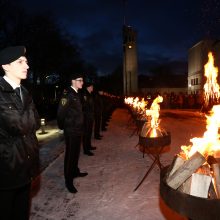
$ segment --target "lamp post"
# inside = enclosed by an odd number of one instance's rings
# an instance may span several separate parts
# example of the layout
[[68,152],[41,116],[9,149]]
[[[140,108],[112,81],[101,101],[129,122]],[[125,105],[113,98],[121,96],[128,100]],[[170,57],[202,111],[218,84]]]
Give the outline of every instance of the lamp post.
[[57,96],[57,90],[59,87],[57,84],[55,87],[55,91],[54,98],[56,102]]
[[41,126],[41,133],[39,134],[46,134],[47,132],[45,130],[46,123],[45,118],[41,118],[40,122]]

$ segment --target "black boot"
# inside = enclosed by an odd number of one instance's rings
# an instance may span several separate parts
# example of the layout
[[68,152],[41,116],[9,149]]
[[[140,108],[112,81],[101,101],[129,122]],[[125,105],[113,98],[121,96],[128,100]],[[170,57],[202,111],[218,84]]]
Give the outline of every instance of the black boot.
[[78,173],[73,175],[73,178],[80,177],[84,177],[88,175],[88,173],[86,172],[78,172]]
[[101,140],[103,138],[100,136],[95,136],[94,138],[97,140]]
[[96,150],[96,147],[90,146],[89,150]]
[[90,151],[85,151],[84,154],[89,156],[93,156],[94,154]]
[[71,181],[66,181],[65,183],[66,187],[70,193],[77,193],[77,189],[74,187],[73,183],[69,182]]

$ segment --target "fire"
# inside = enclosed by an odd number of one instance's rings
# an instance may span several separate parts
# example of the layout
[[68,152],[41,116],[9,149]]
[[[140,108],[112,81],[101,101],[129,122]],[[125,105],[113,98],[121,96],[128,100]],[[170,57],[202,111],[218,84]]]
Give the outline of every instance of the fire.
[[218,130],[220,126],[220,105],[214,105],[211,111],[211,115],[210,116],[206,115],[207,121],[206,130],[202,138],[195,137],[189,140],[192,144],[193,145],[186,146],[182,146],[181,148],[183,151],[179,154],[183,157],[187,159],[189,158],[197,151],[203,155],[206,159],[209,156],[213,156],[216,152],[220,151],[220,142],[219,137]]
[[133,99],[135,98],[132,97],[128,97],[124,99],[124,102],[129,105],[131,105],[133,103]]
[[157,137],[157,130],[159,123],[159,115],[160,107],[159,102],[160,104],[163,100],[163,97],[158,95],[158,97],[154,99],[154,100],[150,108],[150,110],[146,110],[146,115],[151,117],[151,125],[150,125],[152,129],[148,131],[152,132],[150,133],[150,137]]
[[148,103],[148,102],[144,100],[144,99],[143,97],[140,103],[139,107],[142,112],[144,111]]
[[142,114],[145,110],[146,107],[148,103],[144,98],[141,99],[141,101],[139,97],[133,98],[135,97],[128,97],[124,99],[124,102],[132,107],[134,111],[135,110],[137,113]]
[[219,86],[217,82],[218,70],[218,68],[214,66],[214,58],[211,52],[209,52],[208,55],[208,60],[207,64],[204,65],[205,73],[205,75],[207,79],[205,84],[204,87],[205,104],[208,105],[210,101],[218,101],[219,97],[220,97]]
[[[220,124],[220,105],[214,105],[211,111],[211,115],[210,116],[206,116],[207,120],[206,131],[203,136],[203,137],[200,138],[196,137],[189,140],[193,144],[189,146],[183,146],[180,148],[184,151],[179,154],[182,156],[186,158],[192,157],[191,156],[197,151],[199,152],[206,157],[209,156],[213,156],[216,152],[220,151],[220,143],[218,131]],[[207,105],[215,103],[219,99],[220,95],[219,86],[217,82],[218,70],[218,68],[214,66],[214,59],[213,55],[210,51],[208,54],[208,61],[204,66],[205,71],[205,75],[207,79],[205,84],[204,87],[205,105]]]

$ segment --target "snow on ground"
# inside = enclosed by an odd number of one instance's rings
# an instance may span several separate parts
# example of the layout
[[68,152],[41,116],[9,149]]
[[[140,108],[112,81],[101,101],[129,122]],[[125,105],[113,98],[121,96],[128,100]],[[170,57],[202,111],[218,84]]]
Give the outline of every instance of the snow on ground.
[[[32,200],[31,215],[31,220],[64,220],[68,219],[85,220],[161,220],[165,219],[174,220],[182,220],[187,219],[168,208],[160,197],[159,193],[160,171],[157,165],[136,191],[134,189],[144,176],[152,161],[146,154],[144,158],[137,145],[139,139],[137,134],[131,135],[135,129],[134,124],[128,123],[130,115],[126,109],[116,109],[113,114],[110,122],[107,131],[102,133],[104,137],[102,140],[93,140],[93,145],[98,148],[94,151],[95,156],[90,156],[84,155],[81,151],[80,164],[81,171],[86,171],[90,174],[83,178],[75,178],[74,183],[79,193],[72,194],[67,191],[64,184],[63,171],[63,163],[64,157],[63,152],[46,168],[39,178],[39,182],[38,189],[35,185],[34,195]],[[160,126],[166,130],[171,132],[171,144],[168,152],[163,153],[161,159],[162,165],[168,165],[172,162],[174,155],[180,151],[180,146],[190,144],[189,139],[198,136],[202,136],[205,130],[205,116],[199,112],[174,110],[162,110]]]

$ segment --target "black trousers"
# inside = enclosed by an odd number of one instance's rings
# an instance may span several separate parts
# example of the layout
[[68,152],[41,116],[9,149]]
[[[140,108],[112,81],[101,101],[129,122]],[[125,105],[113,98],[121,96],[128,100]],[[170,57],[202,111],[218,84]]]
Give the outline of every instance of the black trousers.
[[83,139],[83,146],[84,152],[88,152],[90,150],[91,146],[91,141],[93,129],[94,119],[92,118],[85,118],[84,124]]
[[79,163],[80,150],[81,140],[81,136],[67,135],[64,134],[66,147],[65,149],[64,166],[64,175],[66,182],[72,183],[74,175],[75,175],[79,172],[78,161]]
[[102,117],[100,112],[100,114],[96,113],[98,114],[95,114],[94,127],[94,137],[98,137],[100,135],[101,127],[101,121]]
[[14,189],[6,190],[0,190],[0,219],[3,220],[27,220],[29,219],[30,201],[30,196],[31,184],[29,184],[22,187]]

